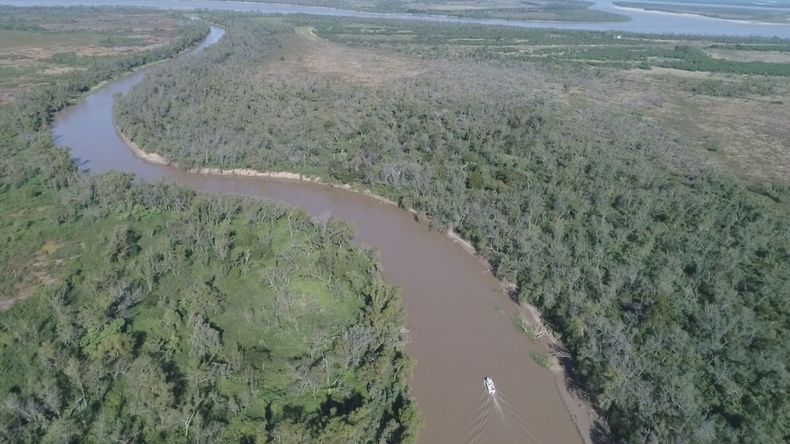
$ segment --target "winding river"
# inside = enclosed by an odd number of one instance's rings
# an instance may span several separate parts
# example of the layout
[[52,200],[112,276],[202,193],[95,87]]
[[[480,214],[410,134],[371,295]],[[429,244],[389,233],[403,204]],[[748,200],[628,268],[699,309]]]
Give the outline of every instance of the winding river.
[[[127,92],[145,77],[146,68],[101,87],[78,104],[57,113],[52,131],[57,145],[70,148],[79,165],[93,173],[115,170],[130,172],[147,181],[165,180],[206,192],[236,194],[276,200],[305,210],[314,215],[330,215],[352,222],[356,227],[358,241],[377,248],[386,280],[401,289],[408,337],[407,351],[416,364],[410,385],[425,425],[420,434],[420,441],[426,443],[579,443],[581,437],[562,401],[553,374],[537,365],[530,357],[530,352],[541,349],[517,332],[510,321],[519,311],[501,291],[498,283],[479,260],[441,233],[430,231],[409,213],[393,205],[359,193],[308,182],[249,177],[205,175],[190,173],[172,166],[153,164],[136,157],[116,131],[112,119],[113,94]],[[225,31],[213,26],[210,35],[189,57],[220,39]],[[497,394],[491,397],[485,390],[482,379],[488,375],[496,380]]]
[[[408,335],[407,351],[416,364],[410,385],[426,427],[420,433],[421,443],[577,443],[583,441],[562,401],[554,375],[533,362],[529,352],[543,350],[520,335],[510,322],[519,310],[501,291],[498,283],[479,260],[441,233],[429,230],[409,213],[387,203],[359,193],[308,182],[255,177],[204,175],[187,172],[172,166],[153,164],[137,157],[117,133],[112,120],[113,95],[126,93],[145,77],[146,68],[107,84],[81,101],[57,114],[52,132],[58,145],[69,148],[81,166],[94,173],[116,170],[130,172],[147,181],[165,180],[207,192],[237,194],[279,201],[305,210],[314,215],[333,215],[356,225],[358,241],[377,248],[387,281],[401,289]],[[292,13],[507,26],[670,33],[773,36],[790,38],[790,26],[741,23],[704,17],[666,15],[617,9],[609,0],[594,0],[598,9],[628,15],[631,21],[618,23],[558,23],[475,19],[403,14],[382,14],[288,5],[200,0],[23,0],[0,0],[0,4],[27,6],[58,6],[106,4],[174,9],[199,8],[271,13]],[[217,42],[225,32],[213,26],[210,35],[188,57]],[[495,397],[484,390],[483,376],[492,376],[498,385]],[[590,431],[582,418],[581,433],[586,436]]]

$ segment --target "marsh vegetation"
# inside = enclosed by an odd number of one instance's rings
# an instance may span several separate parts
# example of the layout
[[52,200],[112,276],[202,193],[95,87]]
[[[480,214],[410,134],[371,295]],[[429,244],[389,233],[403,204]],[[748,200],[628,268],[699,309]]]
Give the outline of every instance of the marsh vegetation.
[[0,103],[9,101],[27,91],[46,86],[54,81],[91,70],[97,64],[110,63],[125,56],[138,55],[168,46],[181,36],[185,27],[196,28],[196,23],[189,24],[189,19],[183,16],[138,10],[60,8],[56,9],[12,8],[0,7]]

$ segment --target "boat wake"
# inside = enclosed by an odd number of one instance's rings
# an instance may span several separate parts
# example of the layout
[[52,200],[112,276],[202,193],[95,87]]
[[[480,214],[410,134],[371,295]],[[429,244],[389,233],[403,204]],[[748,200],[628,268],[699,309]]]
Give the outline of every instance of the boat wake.
[[[518,410],[505,393],[498,386],[495,392],[491,392],[488,386],[484,385],[474,419],[469,429],[467,443],[474,444],[488,442],[509,442],[532,443],[537,442],[525,418]],[[496,420],[492,422],[492,415]]]
[[470,444],[476,444],[480,442],[485,434],[488,427],[490,412],[490,408],[491,396],[487,391],[483,391],[476,413],[475,419],[472,425],[467,442]]

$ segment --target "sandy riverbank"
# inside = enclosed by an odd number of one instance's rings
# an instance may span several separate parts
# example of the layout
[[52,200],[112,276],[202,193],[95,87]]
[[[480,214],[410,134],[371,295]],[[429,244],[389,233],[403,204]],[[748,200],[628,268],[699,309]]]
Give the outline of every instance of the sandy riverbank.
[[782,26],[787,24],[782,23],[766,22],[762,21],[731,19],[695,13],[685,12],[675,12],[653,9],[649,9],[627,6],[614,5],[614,9],[622,11],[626,11],[652,14],[693,18],[698,19],[702,19],[722,21],[736,24],[757,25],[777,25]]

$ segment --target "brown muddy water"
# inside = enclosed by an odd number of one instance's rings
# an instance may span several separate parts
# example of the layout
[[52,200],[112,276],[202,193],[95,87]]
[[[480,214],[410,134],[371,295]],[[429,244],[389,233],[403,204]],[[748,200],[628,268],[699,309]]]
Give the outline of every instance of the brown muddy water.
[[[165,180],[206,192],[234,194],[274,200],[303,209],[316,216],[330,215],[351,222],[356,228],[358,241],[377,249],[387,282],[400,288],[405,312],[405,327],[409,328],[407,350],[415,365],[410,385],[424,423],[418,439],[423,443],[577,443],[582,441],[562,402],[551,372],[538,366],[530,357],[530,352],[543,350],[517,332],[512,323],[519,310],[503,293],[495,279],[477,259],[444,235],[416,222],[413,215],[392,205],[362,194],[314,183],[257,177],[217,176],[190,173],[172,166],[152,164],[136,157],[116,132],[112,119],[113,94],[127,92],[145,77],[145,69],[103,86],[79,103],[56,114],[53,131],[56,144],[68,148],[84,170],[97,173],[113,170],[130,172],[147,181]],[[225,32],[219,28],[212,28],[212,32],[197,51],[218,41]],[[497,388],[496,395],[489,395],[482,384],[485,376],[493,377]]]

